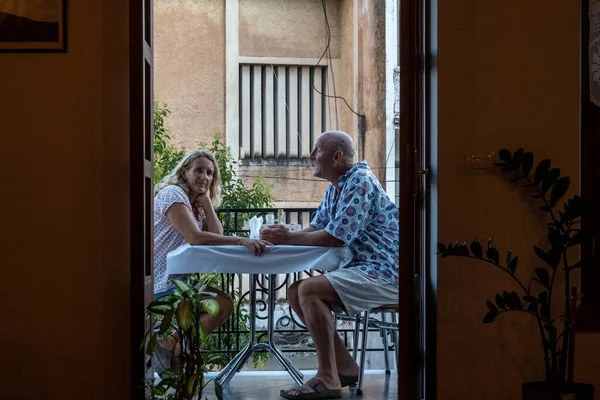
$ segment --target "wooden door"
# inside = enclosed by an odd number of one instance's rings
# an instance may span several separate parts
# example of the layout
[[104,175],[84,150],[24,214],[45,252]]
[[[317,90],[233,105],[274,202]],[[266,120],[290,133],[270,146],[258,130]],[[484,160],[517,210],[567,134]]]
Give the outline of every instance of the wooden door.
[[416,400],[418,388],[417,381],[417,327],[418,311],[415,295],[417,252],[416,209],[417,177],[416,173],[417,129],[417,83],[418,71],[416,67],[417,53],[417,0],[400,0],[400,139],[399,143],[400,155],[400,254],[399,299],[401,307],[399,313],[399,358],[398,362],[399,396],[401,400]]
[[144,379],[152,376],[153,370],[150,357],[146,356],[144,351],[140,351],[140,346],[144,333],[150,326],[152,321],[146,317],[145,307],[153,298],[153,0],[130,0],[130,159],[131,165],[130,177],[131,281],[131,380],[132,399],[144,399]]
[[400,329],[398,373],[399,377],[399,395],[402,400],[435,399],[435,344],[436,340],[435,317],[435,297],[431,283],[434,279],[431,268],[430,233],[430,223],[432,202],[430,188],[430,174],[429,167],[432,157],[431,100],[431,56],[429,29],[430,2],[426,0],[401,0],[400,7],[400,189]]

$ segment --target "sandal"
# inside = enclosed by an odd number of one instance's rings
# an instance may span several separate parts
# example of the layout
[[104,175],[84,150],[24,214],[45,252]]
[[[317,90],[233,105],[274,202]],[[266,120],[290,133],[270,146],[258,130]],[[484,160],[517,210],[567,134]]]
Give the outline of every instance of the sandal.
[[[341,389],[329,389],[317,378],[312,378],[304,384],[315,390],[311,392],[308,388],[301,386],[287,390],[280,390],[280,396],[286,399],[311,400],[332,399],[336,399],[342,397]],[[293,395],[288,392],[294,390],[299,393]]]

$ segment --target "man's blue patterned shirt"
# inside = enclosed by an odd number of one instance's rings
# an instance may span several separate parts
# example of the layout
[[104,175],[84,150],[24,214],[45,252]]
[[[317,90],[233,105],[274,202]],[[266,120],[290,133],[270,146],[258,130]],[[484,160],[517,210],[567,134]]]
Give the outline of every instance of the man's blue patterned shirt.
[[345,243],[350,249],[353,255],[352,261],[344,267],[356,269],[365,274],[384,282],[393,284],[398,288],[399,254],[399,216],[398,207],[392,202],[376,177],[365,161],[357,163],[338,180],[339,191],[331,183],[327,189],[324,198],[319,206],[311,223],[317,230],[324,230]]

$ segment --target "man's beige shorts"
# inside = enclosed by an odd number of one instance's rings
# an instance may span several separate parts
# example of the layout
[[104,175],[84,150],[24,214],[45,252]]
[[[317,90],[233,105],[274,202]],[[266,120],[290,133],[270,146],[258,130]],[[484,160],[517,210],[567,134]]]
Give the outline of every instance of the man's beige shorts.
[[397,287],[392,284],[385,283],[364,274],[355,269],[343,268],[324,274],[337,293],[345,307],[345,311],[340,307],[333,306],[333,312],[340,313],[346,312],[348,316],[353,317],[363,311],[384,305],[393,304],[398,304],[399,298],[399,291]]

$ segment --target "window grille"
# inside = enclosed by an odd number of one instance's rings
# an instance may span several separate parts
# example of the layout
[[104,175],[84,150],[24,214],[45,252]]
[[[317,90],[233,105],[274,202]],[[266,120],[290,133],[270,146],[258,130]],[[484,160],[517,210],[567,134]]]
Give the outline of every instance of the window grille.
[[240,64],[239,123],[239,146],[243,153],[239,158],[254,159],[265,159],[274,158],[297,159],[308,157],[313,148],[315,137],[326,130],[326,122],[327,104],[325,95],[327,86],[327,66]]

